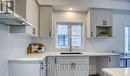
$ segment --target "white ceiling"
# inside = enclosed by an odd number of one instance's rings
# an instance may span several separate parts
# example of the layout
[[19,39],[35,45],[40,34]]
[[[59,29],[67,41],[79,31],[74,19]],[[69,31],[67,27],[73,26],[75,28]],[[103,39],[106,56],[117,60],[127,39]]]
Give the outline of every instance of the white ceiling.
[[73,11],[85,11],[89,8],[93,8],[91,7],[96,8],[104,8],[115,9],[119,9],[130,10],[130,0],[38,0],[38,3],[41,5],[51,5],[52,6],[54,10],[62,10],[69,11],[69,8],[73,8]]
[[130,2],[130,0],[112,0],[115,1],[119,1],[126,2]]

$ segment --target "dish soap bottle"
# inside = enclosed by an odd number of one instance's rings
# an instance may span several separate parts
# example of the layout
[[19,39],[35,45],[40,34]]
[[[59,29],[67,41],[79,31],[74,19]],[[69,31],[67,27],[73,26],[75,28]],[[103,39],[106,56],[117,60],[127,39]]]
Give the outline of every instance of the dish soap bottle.
[[32,47],[30,43],[29,46],[27,48],[27,54],[32,54],[33,52],[32,51]]

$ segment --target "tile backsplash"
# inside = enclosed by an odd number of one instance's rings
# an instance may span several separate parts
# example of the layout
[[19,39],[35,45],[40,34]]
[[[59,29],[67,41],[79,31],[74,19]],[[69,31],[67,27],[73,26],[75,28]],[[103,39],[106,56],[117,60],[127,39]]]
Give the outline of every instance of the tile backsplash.
[[8,29],[9,27],[5,25],[1,24],[0,25],[0,57],[1,55],[0,60],[0,68],[1,66],[0,71],[0,76],[8,76],[9,72],[8,74],[8,59],[13,58],[17,56],[20,56],[26,54],[26,48],[31,41],[32,41],[31,38],[26,37],[18,35],[12,34],[8,32],[9,30]]

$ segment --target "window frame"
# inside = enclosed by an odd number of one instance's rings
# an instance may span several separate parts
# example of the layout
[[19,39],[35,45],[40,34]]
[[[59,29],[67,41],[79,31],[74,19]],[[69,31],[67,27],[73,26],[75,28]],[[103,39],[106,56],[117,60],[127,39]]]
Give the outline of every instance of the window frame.
[[[69,22],[65,21],[56,21],[55,27],[54,31],[55,30],[54,34],[55,32],[55,40],[54,38],[55,43],[54,44],[56,49],[69,49],[70,43],[70,37],[72,37],[72,29],[71,25],[72,27],[75,23],[78,27],[78,23],[81,27],[81,47],[76,48],[78,47],[74,48],[76,47],[73,48],[72,46],[72,49],[83,49],[84,45],[83,40],[84,42],[83,35],[84,37],[83,32],[83,22],[71,22],[67,21]],[[58,48],[57,45],[57,40],[58,34],[57,36],[58,29],[57,31],[58,28],[58,24],[61,24],[59,23],[68,25],[68,47],[62,48]],[[72,40],[71,39],[71,41],[72,41]],[[71,43],[71,45],[72,45],[72,44]]]
[[[126,51],[126,40],[125,37],[126,39],[125,33],[125,29],[126,27],[130,27],[130,23],[124,23],[124,52],[126,53],[130,53],[130,50],[127,49]],[[127,46],[127,48],[128,48],[128,47]]]
[[[72,47],[73,49],[76,49],[76,48],[82,48],[83,47],[83,33],[82,30],[83,30],[83,23],[77,23],[76,26],[81,26],[81,46],[80,47],[75,47],[75,48],[73,48],[73,46]],[[71,39],[72,39],[72,25],[69,26],[71,27],[70,37],[71,37]],[[78,24],[80,24],[78,25]],[[72,41],[72,40],[71,41]],[[72,45],[72,44],[71,45]]]

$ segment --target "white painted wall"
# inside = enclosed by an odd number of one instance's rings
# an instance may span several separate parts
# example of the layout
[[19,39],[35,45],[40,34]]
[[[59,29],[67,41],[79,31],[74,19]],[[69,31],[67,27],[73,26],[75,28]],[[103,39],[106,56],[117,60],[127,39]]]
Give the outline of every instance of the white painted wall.
[[31,40],[32,39],[22,36],[14,35],[9,33],[8,30],[8,26],[0,24],[0,76],[8,76],[8,59],[13,58],[17,56],[22,56],[20,55],[26,54],[26,48],[28,45],[28,44]]
[[54,11],[53,17],[54,23],[56,21],[60,21],[58,20],[63,21],[80,21],[84,22],[86,17],[85,18],[85,13],[81,12],[66,12],[58,11]]

